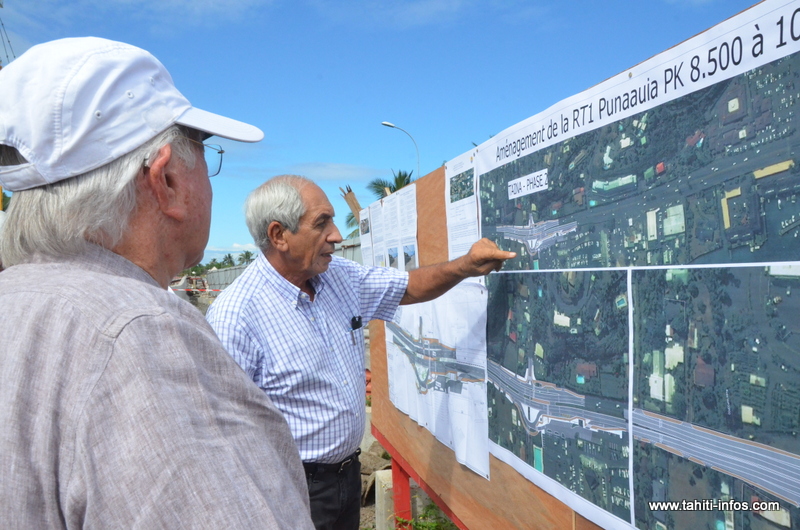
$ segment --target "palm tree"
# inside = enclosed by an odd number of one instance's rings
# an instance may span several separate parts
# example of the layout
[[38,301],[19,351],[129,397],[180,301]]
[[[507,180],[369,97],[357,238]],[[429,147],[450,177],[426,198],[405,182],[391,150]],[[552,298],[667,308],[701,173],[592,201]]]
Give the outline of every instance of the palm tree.
[[413,182],[412,173],[413,175],[413,169],[411,172],[407,172],[400,170],[396,172],[392,170],[394,180],[390,181],[381,178],[377,178],[371,181],[367,185],[367,189],[370,190],[378,200],[387,196],[386,190],[388,189],[389,193],[393,193]]
[[223,257],[222,262],[221,262],[223,267],[230,267],[235,265],[234,261],[233,256],[229,253]]
[[246,250],[239,254],[238,259],[238,264],[241,265],[249,264],[253,259],[253,252]]
[[352,212],[348,212],[345,219],[346,227],[353,230],[346,236],[346,239],[352,239],[359,236],[359,229],[358,224],[354,215]]
[[207,270],[209,270],[213,268],[219,268],[218,265],[220,265],[216,258],[212,258],[207,265]]

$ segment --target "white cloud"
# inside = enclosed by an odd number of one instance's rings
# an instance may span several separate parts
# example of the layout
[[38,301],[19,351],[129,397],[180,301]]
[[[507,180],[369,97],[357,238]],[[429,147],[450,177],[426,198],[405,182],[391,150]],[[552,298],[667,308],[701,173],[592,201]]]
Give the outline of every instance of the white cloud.
[[80,4],[100,11],[109,9],[114,10],[121,8],[142,14],[143,18],[149,18],[159,14],[179,16],[186,20],[197,22],[201,20],[213,21],[235,19],[254,9],[270,3],[263,0],[229,0],[222,2],[217,0],[79,0],[69,3],[73,6]]
[[241,243],[234,243],[227,247],[210,246],[205,249],[207,253],[223,253],[221,254],[232,253],[230,254],[240,253],[244,251],[250,251],[256,253],[260,250],[253,243],[239,244]]
[[454,17],[474,3],[468,0],[417,0],[410,2],[393,2],[387,1],[375,2],[379,7],[379,13],[383,14],[388,20],[393,20],[401,27],[423,26],[442,21]]

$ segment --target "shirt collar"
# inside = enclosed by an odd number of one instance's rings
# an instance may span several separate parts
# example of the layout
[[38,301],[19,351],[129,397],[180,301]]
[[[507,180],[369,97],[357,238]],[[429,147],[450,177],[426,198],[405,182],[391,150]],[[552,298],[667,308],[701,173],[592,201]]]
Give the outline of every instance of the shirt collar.
[[[282,296],[290,302],[297,304],[308,299],[307,295],[301,291],[302,290],[282,276],[272,265],[262,252],[256,259],[256,264],[259,270],[269,284]],[[324,277],[325,272],[310,279],[310,283],[314,289],[317,297],[324,289],[325,286]]]
[[86,242],[81,251],[74,255],[54,257],[38,253],[32,257],[31,263],[47,263],[72,264],[84,270],[131,278],[161,288],[160,284],[146,271],[126,258],[94,243]]

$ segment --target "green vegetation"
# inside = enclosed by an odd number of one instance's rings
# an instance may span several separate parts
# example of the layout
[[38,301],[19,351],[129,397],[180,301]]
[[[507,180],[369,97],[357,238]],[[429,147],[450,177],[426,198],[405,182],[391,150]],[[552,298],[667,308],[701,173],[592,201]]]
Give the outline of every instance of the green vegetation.
[[415,518],[411,520],[407,520],[399,517],[395,517],[398,527],[410,528],[414,530],[458,530],[458,527],[444,515],[438,507],[432,501],[425,506],[420,514]]
[[213,258],[205,264],[199,264],[181,272],[180,275],[199,276],[205,275],[210,270],[215,268],[220,269],[231,267],[238,265],[247,265],[255,259],[255,254],[251,251],[247,250],[239,253],[235,261],[232,254],[226,254],[223,258],[221,262],[214,258]]
[[370,190],[378,200],[387,196],[386,190],[388,189],[391,194],[414,182],[412,177],[413,171],[407,172],[400,170],[396,172],[393,169],[393,180],[389,181],[385,179],[379,178],[374,179],[367,184],[367,189]]
[[[393,193],[413,182],[412,175],[414,171],[408,172],[401,170],[396,172],[392,169],[393,177],[392,181],[381,178],[374,179],[367,184],[367,189],[371,191],[376,199],[381,199],[387,196],[386,190],[388,189],[389,193]],[[351,211],[346,215],[346,228],[354,229],[346,236],[349,239],[358,236],[358,227],[355,217]]]

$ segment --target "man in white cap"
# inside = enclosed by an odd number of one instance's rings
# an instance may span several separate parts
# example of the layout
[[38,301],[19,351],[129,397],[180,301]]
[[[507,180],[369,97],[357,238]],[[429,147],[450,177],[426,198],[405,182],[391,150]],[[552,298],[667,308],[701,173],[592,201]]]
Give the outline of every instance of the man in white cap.
[[0,308],[3,338],[0,359],[0,513],[4,528],[312,528],[303,468],[284,417],[225,351],[199,312],[166,290],[173,275],[201,260],[208,236],[212,193],[209,178],[221,168],[221,151],[202,144],[211,135],[247,142],[259,141],[264,134],[255,127],[193,108],[174,86],[170,75],[151,54],[129,45],[95,38],[58,40],[34,47],[0,72],[0,186],[14,192],[0,240]]

